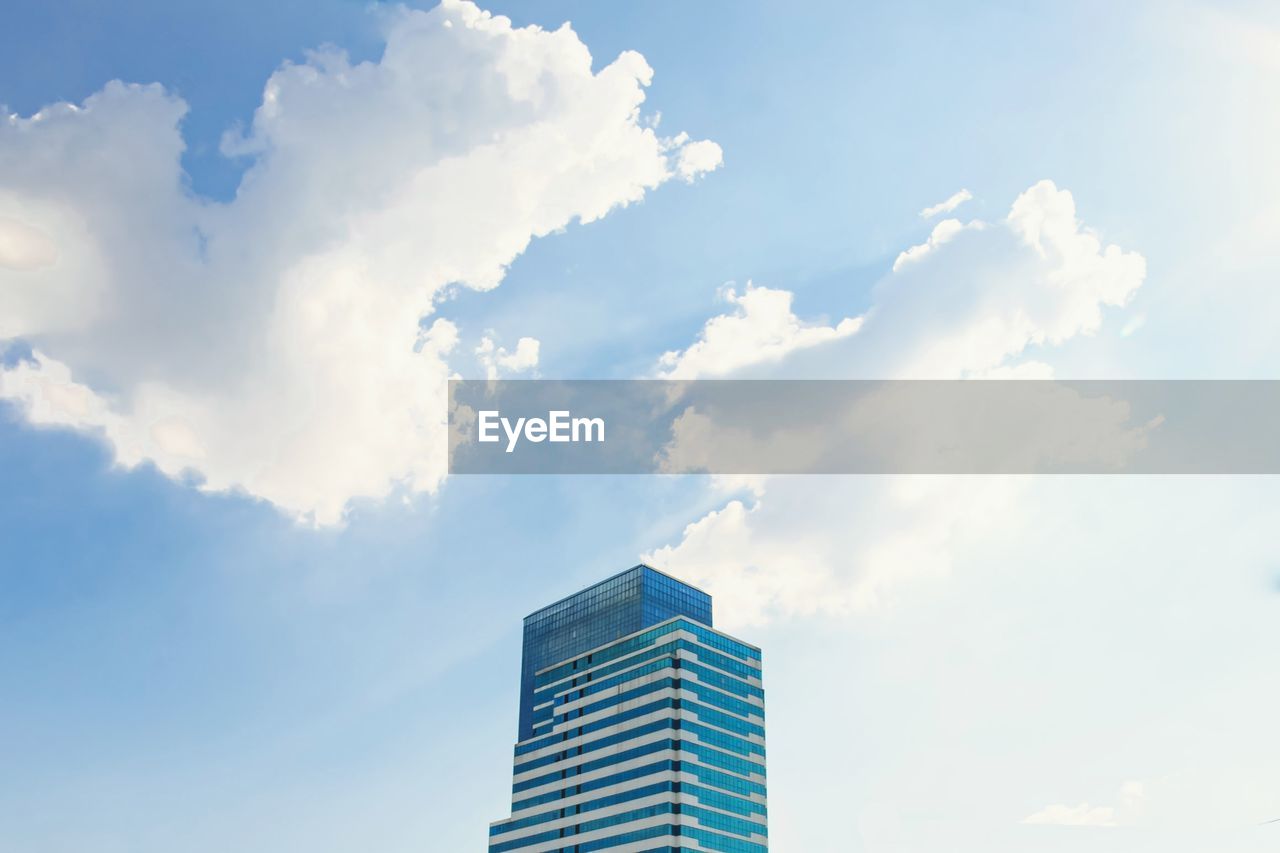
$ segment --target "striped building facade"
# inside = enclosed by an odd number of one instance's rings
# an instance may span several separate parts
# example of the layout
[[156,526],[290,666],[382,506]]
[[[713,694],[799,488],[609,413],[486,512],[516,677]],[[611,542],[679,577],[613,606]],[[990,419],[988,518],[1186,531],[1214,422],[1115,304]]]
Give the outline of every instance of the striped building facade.
[[525,620],[520,739],[515,748],[511,817],[490,824],[489,853],[547,853],[719,851],[723,853],[764,853],[767,849],[764,705],[760,650],[711,628],[711,598],[698,590],[643,564],[536,612]]

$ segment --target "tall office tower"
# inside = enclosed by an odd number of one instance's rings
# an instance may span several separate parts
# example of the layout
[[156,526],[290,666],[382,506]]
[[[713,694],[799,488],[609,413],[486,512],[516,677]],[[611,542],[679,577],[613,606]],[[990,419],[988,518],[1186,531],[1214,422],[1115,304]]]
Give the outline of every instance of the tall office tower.
[[489,853],[591,853],[684,853],[688,851],[763,853],[767,850],[764,707],[759,649],[713,629],[709,595],[642,564],[537,611],[525,619],[518,741],[515,748],[511,817],[490,824]]

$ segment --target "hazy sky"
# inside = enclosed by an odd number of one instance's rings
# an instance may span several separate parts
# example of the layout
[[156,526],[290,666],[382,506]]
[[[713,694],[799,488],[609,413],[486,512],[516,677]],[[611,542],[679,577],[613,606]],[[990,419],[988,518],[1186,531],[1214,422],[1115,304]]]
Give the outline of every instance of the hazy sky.
[[448,478],[443,459],[443,379],[460,376],[1273,378],[1280,367],[1280,9],[1269,3],[512,3],[426,7],[234,3],[24,4],[0,19],[0,442],[0,849],[19,851],[469,851],[483,848],[488,821],[507,814],[522,616],[643,558],[713,592],[719,626],[765,648],[772,845],[784,851],[1264,851],[1280,845],[1280,677],[1280,490],[1274,478]]

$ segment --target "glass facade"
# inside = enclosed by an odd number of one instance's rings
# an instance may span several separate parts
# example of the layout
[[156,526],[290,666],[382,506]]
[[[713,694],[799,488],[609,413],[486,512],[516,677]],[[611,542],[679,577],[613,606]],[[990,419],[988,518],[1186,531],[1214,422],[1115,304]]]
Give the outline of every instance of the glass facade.
[[587,651],[675,616],[684,616],[709,626],[712,622],[712,603],[709,595],[645,565],[639,565],[541,609],[526,617],[524,621],[518,738],[523,740],[533,735],[533,677],[537,670]]
[[490,824],[489,853],[587,853],[591,851],[763,853],[768,849],[763,689],[760,650],[713,629],[710,596],[642,564],[536,612],[525,620],[519,740],[514,749],[511,817]]

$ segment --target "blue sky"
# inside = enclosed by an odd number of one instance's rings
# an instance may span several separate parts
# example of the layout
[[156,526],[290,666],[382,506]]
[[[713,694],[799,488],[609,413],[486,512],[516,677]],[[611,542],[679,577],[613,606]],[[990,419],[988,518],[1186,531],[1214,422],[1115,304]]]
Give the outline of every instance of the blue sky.
[[[480,376],[482,338],[512,353],[523,336],[539,341],[538,359],[518,376],[651,377],[668,351],[705,376],[972,375],[1027,368],[1065,377],[1274,377],[1276,350],[1280,16],[1264,3],[1000,4],[491,4],[517,26],[571,23],[598,76],[625,50],[639,51],[654,72],[638,118],[616,107],[641,88],[565,72],[575,43],[543,42],[531,63],[573,96],[529,106],[529,125],[494,109],[468,81],[496,79],[515,47],[415,48],[407,82],[309,100],[307,80],[282,78],[280,120],[254,119],[271,75],[326,42],[374,64],[403,20],[357,3],[271,4],[44,4],[6,10],[0,20],[0,102],[22,121],[59,100],[81,104],[113,80],[162,84],[167,95],[126,90],[89,109],[8,133],[0,147],[0,339],[8,338],[0,415],[0,848],[26,851],[473,850],[506,805],[522,615],[645,556],[711,589],[723,624],[764,648],[770,713],[771,831],[778,850],[1274,850],[1280,814],[1274,661],[1280,569],[1274,479],[708,481],[698,478],[442,478],[430,450],[430,404],[444,369]],[[445,155],[480,158],[482,130],[539,142],[532,118],[560,129],[563,184],[545,188],[542,161],[517,148],[473,172],[418,175]],[[996,239],[1017,199],[1065,231],[1046,261]],[[433,333],[419,368],[412,329],[389,356],[348,317],[412,325],[419,313]],[[868,318],[852,338],[805,347],[794,329],[833,327],[844,317]],[[894,259],[934,234],[937,246],[900,277]],[[932,220],[919,213],[964,187],[974,199]],[[684,181],[679,169],[701,139],[720,147]],[[946,239],[933,229],[947,216],[984,223]],[[1105,245],[1144,261],[1142,274],[1106,261]],[[734,293],[788,292],[791,301],[732,302]],[[236,157],[219,150],[232,128],[250,140]],[[754,357],[765,337],[783,353],[767,364]]]

